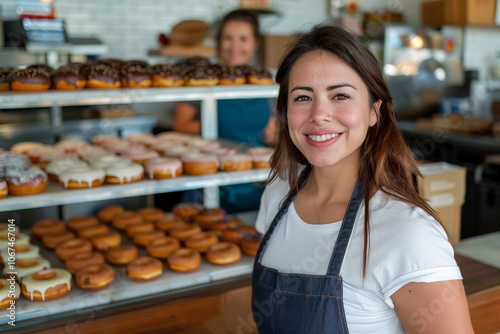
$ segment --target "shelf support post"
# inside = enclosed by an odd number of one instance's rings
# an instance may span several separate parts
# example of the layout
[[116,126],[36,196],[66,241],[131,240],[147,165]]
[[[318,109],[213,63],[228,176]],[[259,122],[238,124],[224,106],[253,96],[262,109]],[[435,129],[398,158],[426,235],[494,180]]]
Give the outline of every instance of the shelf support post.
[[51,109],[51,125],[54,127],[61,127],[62,125],[62,107],[57,105],[52,105],[50,111]]

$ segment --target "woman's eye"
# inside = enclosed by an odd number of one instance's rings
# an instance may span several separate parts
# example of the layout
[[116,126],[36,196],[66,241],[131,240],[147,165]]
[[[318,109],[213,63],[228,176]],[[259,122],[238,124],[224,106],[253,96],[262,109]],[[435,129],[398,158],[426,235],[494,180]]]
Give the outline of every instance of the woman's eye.
[[294,101],[295,101],[301,102],[309,100],[309,97],[305,96],[299,96],[295,98],[294,97]]
[[349,99],[349,96],[345,94],[341,93],[337,94],[334,97],[335,100],[344,100]]

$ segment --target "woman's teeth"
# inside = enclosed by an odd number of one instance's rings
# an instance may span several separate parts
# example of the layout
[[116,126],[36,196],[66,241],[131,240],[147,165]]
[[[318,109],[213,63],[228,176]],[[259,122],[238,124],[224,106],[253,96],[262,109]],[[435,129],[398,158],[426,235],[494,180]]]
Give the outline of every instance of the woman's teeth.
[[315,135],[306,135],[312,140],[318,142],[322,142],[328,140],[329,140],[338,136],[340,134],[336,133],[338,134],[333,134]]

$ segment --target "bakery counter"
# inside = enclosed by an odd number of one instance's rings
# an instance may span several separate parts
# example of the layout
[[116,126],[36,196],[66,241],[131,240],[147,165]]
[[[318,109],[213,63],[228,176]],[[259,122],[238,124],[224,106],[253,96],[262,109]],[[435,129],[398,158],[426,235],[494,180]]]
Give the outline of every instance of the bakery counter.
[[181,176],[176,178],[157,180],[150,180],[144,179],[134,183],[116,185],[112,184],[105,184],[96,188],[86,189],[66,189],[61,185],[55,182],[50,181],[47,189],[43,192],[39,194],[26,196],[9,196],[0,200],[0,212],[37,208],[78,203],[109,200],[110,199],[123,198],[148,195],[162,193],[180,191],[209,187],[230,185],[242,183],[262,182],[268,179],[269,169],[251,169],[253,170],[234,172],[220,172],[213,174],[198,176]]

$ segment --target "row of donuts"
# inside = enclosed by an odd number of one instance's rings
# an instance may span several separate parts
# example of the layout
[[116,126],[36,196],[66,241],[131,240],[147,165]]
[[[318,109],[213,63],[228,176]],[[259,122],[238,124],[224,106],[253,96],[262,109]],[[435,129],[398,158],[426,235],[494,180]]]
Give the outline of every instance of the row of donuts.
[[[16,233],[16,279],[20,282],[23,296],[31,300],[48,300],[59,297],[70,291],[73,282],[71,274],[75,275],[75,281],[80,288],[87,290],[95,290],[105,288],[113,281],[114,275],[113,269],[103,261],[105,257],[112,266],[126,266],[127,276],[133,280],[142,281],[155,279],[163,273],[163,260],[171,270],[179,272],[190,272],[196,270],[201,264],[201,254],[205,254],[207,262],[218,265],[225,265],[237,262],[241,256],[240,248],[236,245],[238,241],[244,253],[250,256],[254,256],[259,243],[258,235],[252,227],[243,225],[240,219],[226,217],[221,209],[204,209],[201,205],[182,203],[173,208],[174,216],[168,217],[163,210],[156,208],[144,208],[137,212],[126,211],[120,206],[112,206],[104,208],[98,212],[97,217],[89,216],[81,216],[70,219],[65,223],[54,219],[45,219],[36,223],[32,229],[33,236],[41,241],[44,246],[55,251],[55,255],[64,262],[66,269],[52,268],[49,261],[40,257],[38,246],[29,243],[29,237],[22,233]],[[137,246],[122,246],[121,234],[117,231],[123,231]],[[214,232],[203,232],[199,226],[191,221],[201,222],[208,229],[212,221]],[[139,257],[137,247],[145,247],[148,256]],[[3,249],[1,258],[6,260],[7,256]],[[4,267],[4,275],[10,270]],[[221,243],[216,233],[221,237]]]
[[110,89],[123,87],[134,88],[192,86],[239,85],[247,83],[256,84],[273,84],[271,72],[262,67],[245,65],[233,67],[221,64],[211,64],[209,58],[197,56],[175,64],[159,64],[151,66],[146,62],[139,60],[124,61],[117,59],[104,59],[97,61],[90,61],[86,63],[69,63],[56,70],[45,64],[34,64],[20,70],[13,70],[5,68],[0,68],[0,91],[40,91],[52,89],[69,90],[88,88],[103,88]]

